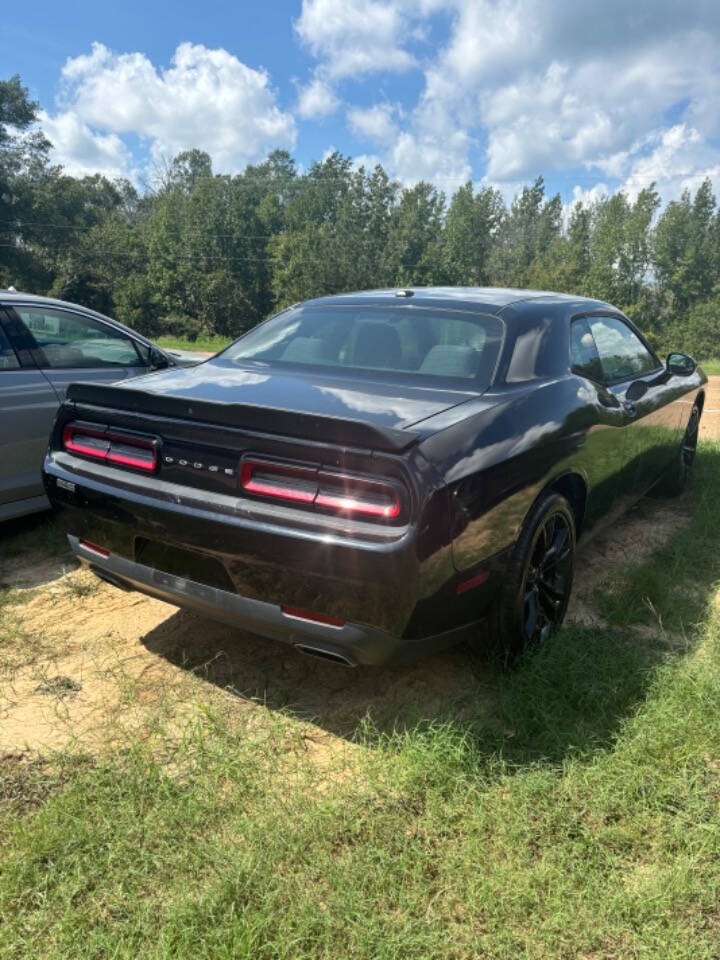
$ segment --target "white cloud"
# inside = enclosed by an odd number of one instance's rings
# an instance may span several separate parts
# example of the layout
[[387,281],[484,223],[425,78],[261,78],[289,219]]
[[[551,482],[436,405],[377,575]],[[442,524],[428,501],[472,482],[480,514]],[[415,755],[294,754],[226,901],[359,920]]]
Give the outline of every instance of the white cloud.
[[[685,5],[682,12],[660,8],[647,0],[630,5],[612,0],[604,4],[558,1],[549,7],[535,0],[493,3],[458,0],[458,18],[448,44],[428,70],[424,100],[442,105],[462,123],[486,128],[488,176],[497,180],[529,178],[540,172],[594,164],[602,157],[629,150],[662,121],[667,110],[686,98],[692,104],[708,91],[709,76],[717,79],[720,56],[720,16],[702,1]],[[692,8],[716,21],[716,31],[699,32]],[[522,57],[508,55],[521,38]]]
[[[685,0],[684,4],[646,0],[477,0],[304,0],[294,28],[300,43],[316,60],[298,95],[294,111],[302,121],[328,117],[344,106],[348,128],[365,142],[368,157],[380,159],[391,174],[407,183],[430,178],[449,193],[470,177],[499,187],[505,193],[540,174],[566,174],[579,190],[593,190],[597,180],[615,190],[618,183],[635,192],[653,176],[669,195],[697,182],[720,165],[720,133],[720,4],[715,0]],[[77,171],[132,172],[129,137],[138,137],[154,160],[194,146],[208,150],[218,171],[237,171],[275,147],[293,147],[296,136],[295,118],[280,106],[266,72],[248,67],[226,50],[181,43],[167,69],[156,66],[141,52],[117,54],[100,44],[65,64],[59,113],[45,119],[45,129],[56,145],[56,156]],[[415,71],[403,89],[420,80],[422,90],[409,102],[396,103],[393,74]]]
[[[542,173],[573,171],[580,167],[606,178],[646,177],[664,173],[661,160],[672,147],[657,140],[679,123],[696,132],[700,140],[673,148],[673,164],[685,163],[684,180],[714,167],[719,156],[711,141],[720,134],[720,5],[714,0],[687,0],[682,4],[619,0],[553,0],[425,0],[305,0],[296,30],[332,80],[353,77],[359,82],[367,72],[422,68],[425,85],[414,106],[405,104],[402,128],[392,126],[393,117],[387,105],[347,110],[350,129],[374,142],[392,172],[406,180],[432,176],[449,184],[452,177],[465,177],[474,151],[484,144],[486,181],[502,185],[527,181]],[[437,12],[444,12],[447,35],[439,42],[433,32]],[[416,50],[423,37],[429,42]]]
[[579,202],[585,205],[589,205],[597,201],[610,196],[611,192],[604,182],[598,182],[591,187],[585,188],[578,185],[574,186],[572,192],[572,200],[571,207]]
[[348,111],[347,117],[350,128],[357,135],[382,143],[391,143],[397,135],[397,128],[394,117],[399,113],[398,108],[390,104],[383,103],[366,108],[354,108]]
[[413,132],[407,131],[400,133],[392,145],[387,156],[387,162],[392,172],[405,184],[411,184],[421,179],[433,182],[448,193],[452,193],[458,187],[472,178],[472,167],[467,159],[468,145],[468,136],[465,131],[458,129],[454,131],[448,130],[446,138],[440,138],[433,132]]
[[328,116],[336,111],[340,103],[339,99],[330,85],[317,76],[308,84],[300,90],[298,101],[298,114],[305,119],[314,119]]
[[[67,60],[62,72],[61,112],[48,120],[66,137],[58,135],[56,148],[59,161],[88,167],[100,151],[122,155],[122,135],[136,135],[147,140],[153,158],[171,157],[179,151],[196,147],[209,151],[217,171],[234,172],[276,147],[293,147],[296,135],[294,118],[279,108],[266,72],[250,68],[227,51],[188,43],[179,44],[169,69],[159,69],[142,53],[117,54],[97,42],[90,53]],[[64,144],[70,141],[75,152],[64,152]],[[88,151],[83,154],[83,135]]]
[[405,24],[401,3],[391,3],[378,0],[303,0],[301,14],[294,26],[298,36],[314,55],[324,61],[329,76],[334,79],[360,75],[380,70],[402,71],[414,66],[415,60],[399,43]]
[[39,116],[40,127],[53,145],[52,157],[54,162],[61,163],[69,175],[82,176],[100,173],[110,178],[126,177],[132,180],[138,180],[138,171],[134,169],[132,154],[123,141],[115,134],[104,134],[94,133],[74,112],[63,112],[52,117],[42,110]]
[[622,186],[631,198],[635,196],[654,181],[664,201],[677,198],[684,189],[696,190],[707,176],[720,182],[720,156],[717,151],[709,147],[704,137],[695,129],[684,124],[678,124],[668,129],[657,132],[654,138],[654,148],[648,153],[634,158]]
[[358,170],[362,167],[367,172],[372,172],[377,165],[382,165],[384,160],[377,154],[360,154],[353,157],[353,169]]

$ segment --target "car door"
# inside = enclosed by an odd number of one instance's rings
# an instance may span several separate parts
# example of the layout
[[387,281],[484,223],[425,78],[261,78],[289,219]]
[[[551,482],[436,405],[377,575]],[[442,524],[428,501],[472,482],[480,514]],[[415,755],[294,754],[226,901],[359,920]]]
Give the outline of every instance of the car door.
[[149,366],[133,339],[110,323],[85,313],[62,307],[37,304],[14,304],[12,312],[25,331],[32,346],[33,357],[62,400],[70,383],[80,381],[113,382],[148,372]]
[[59,403],[56,392],[46,377],[37,367],[32,357],[16,334],[8,317],[0,306],[0,520],[48,506],[41,480],[41,469],[50,431]]
[[629,478],[628,417],[621,401],[605,382],[605,377],[587,315],[582,314],[572,319],[570,329],[570,370],[585,381],[581,389],[583,397],[594,409],[595,424],[588,431],[585,440],[586,451],[585,466],[592,493],[588,500],[585,523],[589,529],[601,520],[607,521],[630,505],[627,490]]
[[678,385],[665,369],[649,346],[625,318],[618,315],[601,313],[587,318],[596,345],[606,385],[621,405],[626,421],[626,440],[627,460],[623,493],[632,498],[637,498],[646,492],[662,475],[679,449],[681,438],[680,431],[681,407],[674,402],[678,394]]

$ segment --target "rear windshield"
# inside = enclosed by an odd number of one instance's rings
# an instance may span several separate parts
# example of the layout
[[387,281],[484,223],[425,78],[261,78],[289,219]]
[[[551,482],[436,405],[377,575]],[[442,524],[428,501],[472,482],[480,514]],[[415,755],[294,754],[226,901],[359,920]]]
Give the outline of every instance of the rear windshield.
[[299,306],[274,317],[248,333],[219,356],[219,361],[328,368],[333,371],[383,371],[399,377],[448,378],[467,380],[484,389],[491,381],[502,342],[503,324],[497,317],[450,311],[445,312],[408,306],[370,307],[328,305],[324,306]]

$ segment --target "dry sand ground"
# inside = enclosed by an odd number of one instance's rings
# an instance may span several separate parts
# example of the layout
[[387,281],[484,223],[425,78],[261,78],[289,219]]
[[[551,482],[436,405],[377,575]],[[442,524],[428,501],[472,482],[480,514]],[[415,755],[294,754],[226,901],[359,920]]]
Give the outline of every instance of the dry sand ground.
[[[458,712],[479,699],[491,703],[498,688],[497,670],[462,646],[410,666],[385,670],[349,669],[306,658],[281,644],[251,636],[137,594],[122,593],[76,567],[69,553],[56,558],[31,549],[18,558],[3,559],[0,539],[0,582],[27,591],[27,602],[0,614],[18,619],[18,642],[0,650],[0,759],[47,752],[74,743],[93,749],[118,741],[132,731],[151,738],[157,729],[181,731],[185,724],[209,708],[248,719],[247,711],[288,710],[302,718],[297,729],[307,748],[321,755],[352,748],[347,739],[367,713],[380,728],[390,729],[421,715],[428,718],[446,711],[450,702]],[[676,501],[644,500],[607,532],[582,544],[569,620],[587,621],[599,617],[593,601],[597,584],[630,561],[641,560],[684,524],[690,506],[684,497]],[[703,437],[720,438],[720,379],[712,378],[702,428]],[[28,518],[27,529],[39,521]]]

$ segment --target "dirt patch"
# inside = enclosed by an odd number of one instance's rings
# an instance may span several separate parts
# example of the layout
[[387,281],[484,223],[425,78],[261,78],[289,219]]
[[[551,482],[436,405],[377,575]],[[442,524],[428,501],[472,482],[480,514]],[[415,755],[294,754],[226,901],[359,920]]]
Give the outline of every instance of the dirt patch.
[[49,557],[39,550],[32,550],[22,556],[21,560],[17,557],[12,557],[0,560],[0,587],[4,587],[26,589],[38,587],[55,581],[69,572],[77,568],[77,562],[69,555],[62,555],[58,557]]
[[720,440],[720,377],[714,376],[708,378],[708,383],[706,389],[706,397],[701,421],[700,436],[702,439],[713,440]]
[[602,611],[597,609],[596,594],[600,585],[611,580],[614,573],[634,564],[640,564],[689,522],[691,503],[688,494],[672,501],[648,498],[642,500],[613,522],[587,538],[579,541],[574,585],[566,620],[592,625],[602,623]]
[[77,598],[73,582],[92,576],[79,570],[35,597],[22,608],[23,629],[44,632],[43,656],[19,667],[0,683],[0,755],[3,751],[59,749],[75,739],[90,747],[115,742],[130,730],[142,729],[158,720],[179,727],[209,703],[224,710],[243,711],[269,708],[291,712],[307,721],[307,750],[322,754],[327,737],[346,739],[368,715],[381,728],[392,729],[419,718],[474,704],[479,697],[491,698],[492,670],[482,668],[469,651],[460,648],[409,667],[386,670],[350,669],[306,658],[283,644],[253,636],[138,594],[125,594],[101,583],[90,595]]
[[104,585],[95,587],[95,578],[85,571],[78,571],[45,588],[22,606],[22,630],[17,643],[42,633],[41,655],[31,656],[0,679],[0,752],[24,750],[47,752],[77,740],[88,746],[112,742],[166,712],[167,703],[183,704],[189,697],[178,695],[178,688],[192,684],[192,677],[157,657],[152,657],[137,639],[173,613],[174,608],[138,595],[127,595]]

